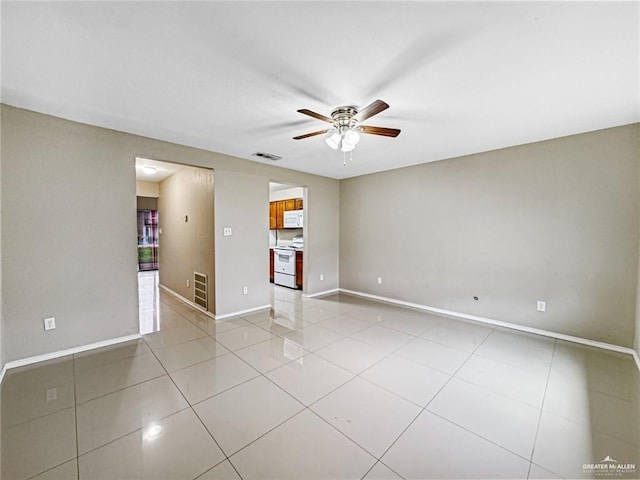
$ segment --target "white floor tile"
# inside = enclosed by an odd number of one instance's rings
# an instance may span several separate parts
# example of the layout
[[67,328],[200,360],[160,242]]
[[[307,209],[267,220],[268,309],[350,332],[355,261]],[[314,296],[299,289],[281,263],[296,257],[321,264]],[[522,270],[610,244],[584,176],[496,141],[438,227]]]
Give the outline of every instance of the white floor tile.
[[244,480],[261,479],[297,480],[302,479],[361,479],[377,460],[352,442],[310,411],[305,410],[231,457],[230,460]]
[[75,379],[76,387],[76,402],[79,404],[94,398],[161,376],[167,373],[152,353],[147,353],[115,362],[91,369],[87,369],[76,373]]
[[352,335],[370,326],[368,323],[345,316],[347,315],[342,315],[319,322],[318,325],[327,328],[343,335]]
[[212,469],[208,471],[204,474],[195,480],[242,480],[228,460],[225,460]]
[[26,369],[18,369],[9,372],[6,376],[2,386],[2,427],[7,428],[75,406],[73,360],[68,356],[66,360],[50,362],[39,368],[34,366]]
[[[584,465],[601,463],[606,457],[610,457],[622,464],[631,464],[640,465],[640,451],[637,446],[633,446],[608,436],[596,433],[583,424],[575,423],[549,413],[543,413],[541,420],[533,457],[534,463],[564,478],[603,478],[596,473],[585,472]],[[637,478],[637,471],[626,478],[632,479]]]
[[77,459],[74,459],[34,477],[32,477],[32,480],[78,480],[78,472]]
[[266,376],[305,405],[309,405],[327,394],[352,378],[353,374],[313,354],[308,354],[295,361],[268,372]]
[[422,338],[453,347],[462,350],[472,352],[476,350],[488,336],[492,332],[493,328],[486,326],[453,319],[447,319],[447,322],[432,327],[421,335]]
[[378,462],[367,474],[362,480],[402,480],[402,478],[382,463]]
[[85,453],[109,442],[147,426],[152,423],[188,407],[188,403],[184,399],[169,377],[167,375],[85,402],[77,407],[77,417],[78,449],[80,454]]
[[179,327],[162,330],[144,335],[143,337],[148,346],[153,350],[164,348],[190,341],[206,336],[206,333],[192,324],[188,323],[188,325]]
[[259,375],[257,371],[238,358],[233,354],[229,353],[175,372],[170,374],[174,382],[188,401],[192,405]]
[[[0,390],[0,477],[12,480],[73,480],[93,478],[124,479],[165,478],[194,480],[274,478],[326,479],[531,478],[591,478],[596,472],[585,472],[583,465],[613,458],[618,462],[640,464],[640,373],[631,356],[501,328],[495,328],[343,294],[307,299],[297,290],[272,286],[270,302],[276,307],[218,322],[157,287],[158,272],[139,274],[141,330],[155,331],[142,339],[8,371]],[[637,478],[637,471],[620,478]]]
[[549,480],[560,479],[563,478],[547,470],[532,463],[530,469],[528,477],[529,480]]
[[526,479],[529,467],[528,461],[451,423],[425,411],[418,418],[382,458],[382,462],[406,479]]
[[416,339],[414,336],[381,326],[374,325],[353,335],[352,338],[372,345],[376,347],[389,352],[393,352],[410,342]]
[[227,456],[231,455],[305,408],[303,405],[264,377],[260,376],[224,392],[198,404],[194,409],[201,420],[214,437]]
[[314,404],[310,408],[352,440],[377,458],[383,454],[421,411],[419,407],[363,379],[356,377]]
[[640,404],[609,395],[568,382],[555,379],[549,383],[544,405],[544,411],[584,425],[592,431],[611,436],[625,442],[640,446]]
[[76,455],[75,408],[70,408],[9,428],[2,428],[0,446],[2,447],[0,465],[0,478],[5,479],[17,480],[29,478],[73,459]]
[[349,338],[345,338],[318,350],[314,353],[319,356],[336,364],[356,374],[360,373],[389,355],[388,353],[375,347],[359,341]]
[[464,380],[492,391],[531,405],[538,408],[542,406],[548,374],[545,370],[528,370],[477,355],[473,355],[456,374],[456,378]]
[[262,373],[267,372],[285,364],[298,359],[307,353],[302,347],[289,339],[276,336],[272,336],[269,340],[238,350],[234,353]]
[[233,351],[262,342],[271,338],[271,334],[265,330],[254,325],[247,325],[249,326],[244,326],[216,334],[214,339],[230,350]]
[[481,356],[512,365],[527,370],[532,370],[536,372],[547,372],[549,368],[553,354],[554,348],[554,340],[549,338],[521,332],[511,331],[506,331],[503,329],[495,329],[485,340],[475,352],[476,355]]
[[433,342],[421,339],[416,339],[396,351],[397,355],[404,357],[440,371],[450,375],[456,372],[470,356],[471,354],[467,352]]
[[169,373],[219,356],[230,352],[229,350],[216,341],[209,337],[203,337],[191,341],[168,347],[156,349],[155,354],[160,362]]
[[408,359],[395,355],[391,355],[365,371],[360,376],[422,407],[426,406],[428,402],[432,399],[451,377],[448,375]]
[[312,352],[337,341],[345,337],[345,336],[316,324],[312,326],[286,334],[284,337],[299,345],[306,350]]
[[428,410],[503,447],[527,459],[531,458],[540,413],[539,409],[497,394],[469,383],[453,378],[443,389],[428,406]]
[[192,411],[187,409],[152,425],[106,445],[79,458],[80,478],[103,479],[107,480],[120,479],[164,479],[195,478],[223,460],[223,454]]

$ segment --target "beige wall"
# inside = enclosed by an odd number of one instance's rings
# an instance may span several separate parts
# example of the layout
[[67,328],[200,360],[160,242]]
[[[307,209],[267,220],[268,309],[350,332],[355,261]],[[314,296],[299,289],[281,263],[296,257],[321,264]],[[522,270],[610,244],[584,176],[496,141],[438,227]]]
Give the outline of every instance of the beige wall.
[[[208,310],[215,314],[214,241],[214,175],[212,170],[197,168],[184,168],[162,181],[159,187],[160,196],[158,200],[159,226],[162,232],[159,239],[159,283],[193,302],[193,280],[194,272],[206,274],[208,278]],[[189,219],[185,223],[185,215]]]
[[[2,273],[3,269],[2,266],[2,222],[2,195],[0,190],[0,373],[5,365],[4,348],[3,350],[4,336],[4,312],[2,292],[3,292],[2,283]],[[0,135],[0,189],[2,184],[2,158],[4,154],[2,144],[2,136]],[[0,114],[0,133],[2,132],[2,117]]]
[[[137,316],[135,186],[133,161],[125,155],[126,149],[116,132],[88,127],[22,111],[2,107],[2,232],[3,320],[5,344],[5,359],[9,361],[137,333]],[[43,330],[43,318],[55,316],[57,329],[47,332]]]
[[151,197],[158,198],[160,194],[160,186],[159,182],[152,182],[142,181],[136,180],[136,195],[143,197]]
[[304,193],[304,189],[301,187],[294,187],[289,189],[283,190],[278,190],[270,193],[270,201],[275,201],[288,199],[295,198],[303,198]]
[[[244,310],[248,303],[256,307],[269,305],[269,270],[268,223],[269,219],[268,206],[268,178],[243,173],[217,169],[215,194],[216,200],[215,234],[216,250],[216,277],[225,281],[216,284],[216,296],[217,300],[216,315],[221,316]],[[231,236],[223,236],[225,226],[233,230]],[[243,286],[248,286],[248,295],[243,294]],[[219,206],[223,198],[225,206]]]
[[[4,359],[8,361],[70,348],[137,332],[137,286],[135,157],[141,157],[214,169],[216,173],[215,199],[217,228],[219,215],[225,221],[225,211],[237,209],[235,204],[243,192],[249,193],[244,212],[232,218],[236,241],[244,230],[253,231],[255,221],[263,221],[262,232],[251,242],[224,242],[216,248],[216,289],[241,296],[219,300],[219,313],[260,307],[266,303],[263,293],[268,287],[268,181],[273,181],[307,186],[309,194],[307,209],[309,224],[308,250],[311,257],[307,263],[310,278],[305,288],[311,293],[338,287],[338,221],[339,183],[335,180],[244,160],[220,154],[82,124],[2,105],[2,114],[2,297]],[[53,332],[43,332],[42,319],[50,314],[57,317],[58,328]],[[242,285],[249,285],[249,295],[242,296]],[[98,200],[87,206],[86,197]],[[320,273],[324,273],[324,282],[317,280]],[[237,279],[235,272],[243,272]]]
[[[632,125],[344,180],[341,184],[340,239],[340,286],[344,288],[629,347],[633,345],[638,271],[639,213],[639,169],[636,144],[640,127]],[[547,313],[536,312],[536,300],[547,301]],[[383,285],[377,285],[377,276],[383,277]]]
[[[636,303],[635,331],[635,336],[634,345],[639,361],[640,359],[640,240],[639,242],[639,255],[637,288]],[[635,142],[636,156],[637,161],[638,165],[638,169],[640,170],[640,135],[638,135]],[[640,177],[638,180],[640,189]]]

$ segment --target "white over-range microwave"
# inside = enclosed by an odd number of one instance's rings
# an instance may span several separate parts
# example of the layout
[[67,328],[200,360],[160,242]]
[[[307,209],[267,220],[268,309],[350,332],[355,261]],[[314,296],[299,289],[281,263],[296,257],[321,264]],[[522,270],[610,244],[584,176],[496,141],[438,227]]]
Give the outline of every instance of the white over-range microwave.
[[293,210],[291,211],[284,211],[284,228],[303,228],[303,210]]

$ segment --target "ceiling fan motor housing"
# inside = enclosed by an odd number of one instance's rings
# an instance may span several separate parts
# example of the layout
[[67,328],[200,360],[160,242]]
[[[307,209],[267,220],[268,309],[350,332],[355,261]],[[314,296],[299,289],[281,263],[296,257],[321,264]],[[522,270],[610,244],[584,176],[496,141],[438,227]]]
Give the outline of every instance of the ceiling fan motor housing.
[[333,120],[334,125],[338,130],[342,130],[350,128],[354,128],[358,122],[354,117],[358,112],[357,108],[352,106],[341,106],[343,107],[338,107],[332,111],[331,116]]

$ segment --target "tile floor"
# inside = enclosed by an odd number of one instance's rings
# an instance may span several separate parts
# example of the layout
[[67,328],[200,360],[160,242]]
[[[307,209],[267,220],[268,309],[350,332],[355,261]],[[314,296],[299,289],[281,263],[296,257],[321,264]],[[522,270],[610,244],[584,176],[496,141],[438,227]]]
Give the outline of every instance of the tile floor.
[[[141,340],[7,372],[1,393],[1,480],[36,479],[263,479],[604,478],[583,468],[611,457],[607,465],[640,467],[640,374],[630,357],[545,338],[432,315],[344,295],[307,300],[297,292],[274,286],[273,309],[217,323],[156,288],[156,275],[147,272],[140,277]],[[608,478],[639,478],[640,470]]]

